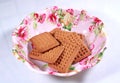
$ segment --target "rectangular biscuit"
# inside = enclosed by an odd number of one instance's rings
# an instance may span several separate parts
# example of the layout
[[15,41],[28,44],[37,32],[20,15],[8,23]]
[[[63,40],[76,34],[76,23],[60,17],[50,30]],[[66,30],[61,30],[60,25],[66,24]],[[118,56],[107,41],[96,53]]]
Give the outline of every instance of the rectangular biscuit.
[[69,43],[64,43],[63,46],[64,46],[64,50],[62,54],[60,56],[55,63],[49,63],[48,65],[52,68],[61,73],[67,73],[69,71],[69,67],[70,67],[74,59],[78,53],[79,50],[77,46],[73,44]]
[[[63,41],[66,40],[66,37],[71,34],[74,34],[76,32],[73,32],[63,31],[58,28],[55,29],[51,31],[52,35],[54,35],[54,36],[57,40],[65,42]],[[85,36],[81,34],[77,33],[75,34],[77,34],[80,39],[84,41],[85,40]]]
[[73,32],[68,32],[59,30],[59,33],[57,30],[57,33],[56,31],[54,35],[56,39],[57,39],[61,42],[64,43],[67,41],[72,42],[70,43],[74,43],[74,44],[79,46],[79,52],[75,58],[76,59],[72,62],[75,63],[76,63],[83,59],[91,54],[91,53],[86,44],[85,40],[85,36],[84,35]]
[[73,64],[74,64],[82,60],[87,57],[91,54],[90,50],[85,46],[84,45],[79,48],[80,49],[79,52],[75,58],[73,62]]
[[49,50],[49,51],[42,53],[41,54],[38,50],[34,49],[33,49],[29,55],[30,58],[35,59],[41,61],[43,61],[49,63],[54,63],[59,57],[62,53],[64,49],[63,46],[58,46],[54,48]]
[[55,28],[49,32],[53,35],[57,32],[56,31],[62,30],[59,28]]
[[72,62],[75,63],[76,63],[90,55],[91,53],[89,49],[85,43],[85,42],[81,40],[81,39],[77,33],[72,33],[74,34],[70,34],[69,37],[68,35],[66,39],[70,41],[68,42],[73,42],[75,44],[79,46],[79,52],[75,58],[76,59]]
[[49,32],[46,32],[42,33],[31,38],[30,40],[35,48],[39,51],[42,52],[44,52],[50,49],[59,45],[59,43]]
[[66,36],[67,36],[73,32],[64,31],[60,30],[56,30],[54,33],[54,37],[60,42],[65,42],[66,38]]

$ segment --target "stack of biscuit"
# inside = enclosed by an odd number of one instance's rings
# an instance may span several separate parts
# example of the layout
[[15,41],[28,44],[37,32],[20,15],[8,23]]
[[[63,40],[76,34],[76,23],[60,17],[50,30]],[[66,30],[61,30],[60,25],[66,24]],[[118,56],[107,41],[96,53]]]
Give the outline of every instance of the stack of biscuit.
[[73,32],[62,31],[62,30],[56,28],[56,29],[53,30],[49,32],[45,32],[35,36],[30,39],[31,43],[32,43],[33,47],[32,51],[29,53],[29,57],[36,60],[42,61],[48,63],[49,67],[50,67],[55,70],[61,73],[65,73],[69,72],[69,69],[71,65],[76,63],[80,61],[90,55],[91,53],[85,41],[85,39],[84,35]]

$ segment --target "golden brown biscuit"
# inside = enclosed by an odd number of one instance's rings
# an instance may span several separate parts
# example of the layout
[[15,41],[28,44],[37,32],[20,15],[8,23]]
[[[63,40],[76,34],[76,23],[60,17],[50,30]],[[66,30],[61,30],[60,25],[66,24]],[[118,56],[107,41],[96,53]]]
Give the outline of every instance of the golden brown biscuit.
[[79,50],[79,51],[73,62],[73,64],[74,64],[82,60],[87,57],[91,54],[90,50],[85,46],[84,45],[80,47]]
[[80,37],[77,33],[73,33],[73,34],[68,35],[66,39],[67,41],[68,39],[70,43],[71,42],[78,46],[79,46],[79,52],[75,58],[76,59],[72,62],[75,63],[76,63],[80,61],[90,55],[91,53],[87,46],[83,40],[82,41]]
[[59,43],[49,32],[46,32],[42,33],[31,38],[30,40],[35,48],[36,49],[40,52],[44,52],[50,49],[59,45]]
[[63,46],[58,46],[46,52],[42,53],[41,54],[38,50],[34,49],[30,52],[29,56],[30,58],[42,61],[49,63],[54,63],[62,53],[64,49]]
[[52,68],[56,70],[61,73],[65,73],[69,71],[69,67],[70,67],[73,61],[77,54],[78,54],[79,50],[77,46],[71,43],[64,43],[63,46],[64,46],[64,50],[62,54],[60,56],[55,63],[49,63],[48,65]]
[[[91,53],[87,45],[85,40],[85,36],[81,34],[79,34],[75,32],[63,31],[59,28],[57,28],[53,30],[52,31],[43,33],[33,37],[33,38],[30,39],[30,40],[35,48],[30,52],[29,57],[31,58],[45,62],[47,62],[50,67],[61,73],[65,73],[69,72],[69,68],[71,65],[76,63],[89,56]],[[61,46],[58,46],[59,45]]]
[[59,41],[62,43],[63,43],[67,42],[65,41],[70,42],[78,46],[79,46],[79,52],[75,58],[76,59],[72,62],[75,63],[76,63],[80,61],[90,55],[91,53],[87,46],[85,42],[85,36],[84,35],[73,32],[68,32],[60,30],[58,30],[54,33],[54,37]]

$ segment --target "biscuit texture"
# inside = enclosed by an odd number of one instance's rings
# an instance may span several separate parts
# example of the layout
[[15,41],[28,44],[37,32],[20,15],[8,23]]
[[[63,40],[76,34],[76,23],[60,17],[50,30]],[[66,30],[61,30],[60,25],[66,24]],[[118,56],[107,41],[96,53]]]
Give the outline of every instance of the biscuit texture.
[[38,50],[34,49],[33,49],[29,55],[30,58],[35,59],[41,61],[43,61],[49,63],[54,63],[59,57],[62,53],[64,49],[63,46],[58,46],[46,52],[42,53],[41,54]]
[[63,46],[64,46],[64,50],[60,57],[58,59],[55,63],[49,63],[48,65],[52,68],[56,70],[61,73],[67,73],[69,71],[69,67],[70,67],[74,59],[78,53],[79,51],[78,47],[76,45],[69,43],[64,43]]
[[35,49],[36,49],[40,52],[44,52],[54,47],[59,45],[59,43],[49,32],[45,32],[43,33],[42,33],[31,38],[30,40],[32,43]]
[[31,43],[32,41],[33,48],[31,52],[29,53],[29,57],[36,60],[42,61],[48,63],[49,67],[61,73],[66,73],[70,71],[69,69],[71,65],[81,61],[83,59],[89,56],[91,53],[90,49],[88,47],[87,43],[85,39],[85,36],[82,34],[74,32],[64,31],[59,28],[57,28],[53,29],[53,30],[49,32],[45,32],[35,36],[30,39]]

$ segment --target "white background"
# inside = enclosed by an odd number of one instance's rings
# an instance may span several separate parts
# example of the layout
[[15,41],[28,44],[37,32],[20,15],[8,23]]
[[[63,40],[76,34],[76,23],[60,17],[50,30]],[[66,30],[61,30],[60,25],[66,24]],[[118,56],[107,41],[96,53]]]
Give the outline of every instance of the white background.
[[[44,83],[93,83],[116,83],[120,82],[120,47],[119,49],[120,43],[120,4],[119,6],[120,2],[119,0],[0,0],[0,83]],[[15,27],[18,26],[22,19],[27,15],[32,12],[41,10],[51,6],[55,6],[55,5],[60,7],[69,8],[80,9],[84,9],[88,11],[92,15],[96,16],[103,20],[105,24],[105,30],[107,34],[107,48],[108,48],[105,52],[104,56],[101,62],[94,67],[84,71],[74,76],[65,78],[58,77],[47,75],[43,75],[35,73],[25,66],[22,62],[17,60],[13,55],[11,51],[12,47],[12,45],[11,34]]]

